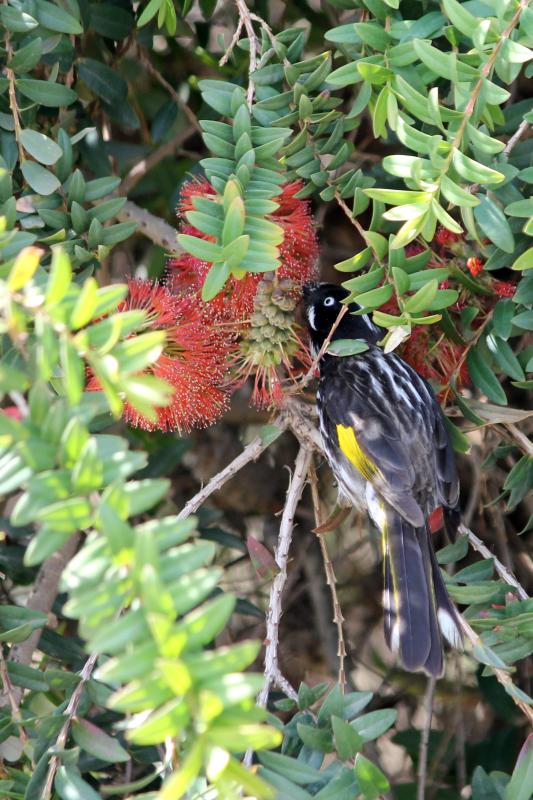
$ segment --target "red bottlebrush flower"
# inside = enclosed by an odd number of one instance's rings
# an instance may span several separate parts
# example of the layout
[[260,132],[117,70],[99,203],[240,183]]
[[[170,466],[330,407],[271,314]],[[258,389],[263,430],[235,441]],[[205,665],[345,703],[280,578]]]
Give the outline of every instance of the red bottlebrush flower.
[[[296,199],[295,195],[302,187],[300,181],[284,185],[281,195],[275,198],[280,207],[266,218],[281,226],[284,233],[284,239],[279,248],[281,265],[277,271],[278,278],[290,278],[299,288],[316,276],[316,266],[318,255],[318,245],[308,201]],[[253,312],[256,289],[262,278],[262,273],[246,273],[242,279],[230,278],[222,292],[203,307],[210,320],[243,322]],[[167,283],[172,292],[200,292],[211,265],[185,253],[169,261]],[[194,208],[193,201],[194,196],[215,196],[215,191],[208,181],[204,179],[189,181],[183,188],[177,214],[184,220],[186,213]],[[181,232],[207,239],[211,239],[189,224],[181,223]]]
[[466,264],[467,268],[472,276],[476,277],[482,272],[484,268],[484,264],[479,257],[471,257],[467,259]]
[[[197,306],[187,297],[176,297],[166,287],[146,281],[130,280],[128,297],[119,305],[119,310],[143,309],[146,313],[145,327],[154,330],[165,330],[167,339],[163,351],[155,363],[146,370],[144,374],[152,374],[167,381],[175,390],[170,404],[157,410],[157,421],[153,422],[142,416],[127,402],[124,407],[124,419],[131,425],[147,430],[178,431],[183,432],[195,427],[205,427],[218,419],[227,407],[228,393],[222,386],[227,369],[226,361],[230,346],[229,341],[216,330],[205,323]],[[100,383],[94,374],[89,380],[87,390],[100,390]]]
[[492,282],[492,287],[499,296],[503,298],[512,298],[516,291],[516,285],[511,282],[501,281],[494,279]]
[[453,244],[460,240],[461,236],[441,226],[438,226],[435,237],[435,241],[443,248],[449,248]]

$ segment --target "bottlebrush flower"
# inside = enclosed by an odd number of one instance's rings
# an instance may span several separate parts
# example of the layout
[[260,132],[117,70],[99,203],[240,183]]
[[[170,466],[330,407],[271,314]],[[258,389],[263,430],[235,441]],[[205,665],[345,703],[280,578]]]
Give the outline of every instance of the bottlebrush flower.
[[[189,297],[173,295],[167,288],[149,281],[132,279],[128,281],[129,294],[119,307],[119,311],[141,309],[146,312],[145,328],[152,330],[165,330],[166,342],[160,357],[143,373],[154,375],[167,381],[175,390],[169,405],[157,410],[157,419],[154,423],[141,415],[129,403],[125,403],[123,414],[125,421],[134,426],[147,430],[178,431],[183,432],[195,427],[204,427],[210,425],[222,415],[228,404],[228,391],[222,387],[227,369],[226,361],[230,346],[226,337],[221,337],[220,332],[206,324],[199,309]],[[88,391],[101,389],[97,377],[92,374],[86,387]]]
[[467,259],[466,265],[472,277],[476,277],[480,275],[484,268],[484,263],[480,258],[476,257],[471,257]]
[[[266,218],[282,227],[285,238],[279,248],[280,266],[277,272],[279,279],[291,278],[297,290],[315,277],[318,254],[318,245],[308,201],[296,199],[295,195],[302,187],[301,181],[284,185],[282,193],[275,199],[279,208]],[[223,290],[204,307],[210,320],[241,322],[248,319],[253,311],[257,288],[263,277],[263,273],[246,273],[241,280],[231,276]],[[184,253],[168,262],[167,286],[174,292],[183,292],[199,294],[211,265]],[[216,192],[206,179],[188,181],[183,188],[177,215],[184,221],[186,213],[194,208],[193,201],[194,196],[215,197]],[[213,239],[183,221],[179,231],[205,239]]]
[[516,285],[511,282],[496,280],[495,278],[492,282],[492,287],[499,296],[503,298],[512,298],[516,291]]
[[294,310],[298,300],[294,292],[294,283],[288,278],[279,279],[277,274],[267,273],[259,285],[256,294],[254,308],[249,327],[245,330],[237,346],[234,358],[234,386],[241,386],[249,377],[254,376],[254,382],[251,403],[260,409],[279,405],[283,398],[283,386],[277,370],[282,366],[289,378],[294,380],[295,374],[294,361],[308,367],[311,363],[307,349],[299,337],[294,318]]
[[454,244],[460,240],[461,236],[458,234],[448,230],[442,226],[438,226],[435,237],[435,241],[444,249],[450,249],[450,246]]

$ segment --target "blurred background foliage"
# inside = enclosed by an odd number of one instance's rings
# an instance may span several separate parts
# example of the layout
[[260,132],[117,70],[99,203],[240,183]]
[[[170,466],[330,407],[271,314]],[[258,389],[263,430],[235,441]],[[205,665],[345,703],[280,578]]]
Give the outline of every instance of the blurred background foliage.
[[[329,2],[226,2],[11,0],[0,5],[2,75],[0,79],[0,295],[2,335],[0,442],[1,536],[0,795],[15,800],[43,798],[153,797],[406,798],[529,799],[533,788],[531,660],[533,644],[530,417],[533,305],[531,82],[533,14],[526,0],[333,0]],[[482,541],[464,531],[455,544],[435,541],[451,592],[471,626],[472,649],[448,655],[446,674],[431,694],[423,677],[398,671],[383,641],[379,541],[364,517],[352,514],[335,532],[318,538],[311,494],[307,488],[299,505],[284,594],[278,658],[285,681],[271,690],[268,713],[256,706],[270,587],[279,570],[272,557],[298,442],[282,429],[313,408],[312,385],[273,427],[271,412],[250,406],[251,387],[241,380],[222,419],[211,428],[182,435],[156,429],[172,391],[151,367],[165,354],[166,332],[128,295],[127,278],[167,281],[187,261],[202,277],[197,304],[236,290],[245,275],[284,267],[281,239],[302,231],[277,222],[274,207],[285,183],[293,182],[314,213],[321,276],[344,284],[383,328],[386,340],[433,382],[446,409],[459,457],[464,522]],[[244,447],[257,455],[204,503],[185,504]],[[208,178],[213,191],[191,200],[176,223],[175,209],[189,178]],[[316,457],[323,509],[336,505],[331,475]],[[344,695],[338,685],[340,628],[346,649]],[[239,334],[260,342],[265,326],[256,321]],[[331,570],[335,572],[339,607],[332,623]],[[140,429],[124,425],[124,411],[146,420]],[[290,280],[310,277],[300,260]],[[83,391],[95,375],[101,392]]]

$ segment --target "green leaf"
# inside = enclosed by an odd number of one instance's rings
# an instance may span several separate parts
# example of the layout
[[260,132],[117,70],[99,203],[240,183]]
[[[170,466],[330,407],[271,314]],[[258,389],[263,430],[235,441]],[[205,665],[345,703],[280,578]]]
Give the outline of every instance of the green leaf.
[[370,712],[354,720],[350,723],[351,727],[363,738],[365,742],[373,740],[384,734],[396,721],[397,713],[396,709],[385,709],[371,712]]
[[20,134],[20,139],[25,150],[38,161],[42,164],[49,165],[54,165],[63,153],[61,147],[48,137],[37,131],[29,129],[23,129]]
[[37,27],[38,23],[36,19],[27,12],[3,4],[0,8],[0,20],[7,30],[16,33],[25,33]]
[[25,160],[21,166],[21,170],[24,177],[29,186],[37,193],[45,196],[50,195],[59,189],[61,185],[60,182],[54,174],[39,164],[34,161]]
[[52,263],[48,279],[45,296],[45,305],[48,307],[60,301],[68,291],[72,275],[72,271],[68,257],[63,250],[58,248],[53,251]]
[[533,783],[533,734],[529,734],[519,754],[515,768],[510,781],[505,790],[504,796],[505,800],[527,800],[530,796]]
[[492,401],[498,404],[507,405],[507,399],[504,391],[492,370],[485,361],[478,348],[472,348],[468,353],[467,359],[468,371],[475,386],[479,389]]
[[217,263],[212,266],[206,276],[202,289],[202,299],[205,303],[212,299],[221,291],[230,275],[230,271],[229,266],[225,263]]
[[524,372],[518,360],[509,344],[505,341],[494,334],[495,333],[489,333],[486,338],[487,346],[497,364],[504,373],[515,380],[521,381],[526,379]]
[[299,737],[306,746],[321,753],[328,753],[333,751],[334,747],[331,733],[325,729],[321,729],[310,725],[306,725],[302,723],[297,723],[297,729]]
[[100,728],[87,720],[75,717],[72,722],[72,734],[76,744],[86,752],[107,763],[121,762],[129,760],[130,756],[126,750],[120,745],[116,737],[111,737]]
[[298,785],[306,785],[320,781],[323,773],[302,761],[274,752],[263,752],[258,754],[258,758],[261,764],[292,781]]
[[137,26],[140,28],[147,24],[158,13],[160,9],[164,4],[164,0],[150,0],[150,1],[143,10],[140,16],[137,21]]
[[529,198],[527,199],[521,200],[513,202],[506,206],[505,212],[511,216],[530,218],[533,217],[533,198]]
[[429,309],[437,294],[439,282],[435,279],[430,281],[420,288],[413,296],[408,298],[405,302],[405,310],[411,313],[418,313]]
[[478,23],[478,19],[469,12],[464,6],[456,0],[442,0],[444,11],[454,26],[462,33],[469,38],[472,38],[472,35]]
[[458,561],[465,557],[468,551],[468,535],[459,535],[456,540],[456,541],[440,549],[436,554],[437,560],[439,564],[444,565]]
[[374,800],[390,790],[390,784],[386,777],[380,769],[360,753],[356,756],[354,770],[362,793],[366,800]]
[[35,273],[38,267],[42,253],[38,248],[33,247],[29,247],[23,249],[18,255],[9,274],[7,285],[10,292],[16,292],[23,288],[31,279]]
[[374,309],[386,303],[391,297],[393,293],[393,287],[389,284],[385,284],[385,285],[364,293],[356,295],[356,302],[364,309]]
[[341,272],[354,272],[364,267],[370,258],[372,250],[369,246],[359,253],[339,263],[335,264],[335,269]]
[[14,644],[16,644],[26,640],[31,636],[33,629],[31,625],[25,622],[24,624],[0,633],[0,642],[8,642]]
[[525,271],[533,268],[533,247],[530,247],[515,260],[512,265],[512,270],[520,270]]
[[362,749],[364,742],[363,738],[344,720],[332,714],[331,718],[335,747],[340,760],[345,761],[351,759]]
[[39,531],[32,539],[28,546],[24,555],[24,564],[27,566],[35,566],[41,563],[47,558],[62,547],[72,536],[72,532],[57,531],[44,526]]
[[22,94],[34,101],[42,105],[50,107],[68,106],[77,100],[77,94],[71,89],[61,84],[48,81],[25,78],[16,80],[16,86]]
[[60,766],[57,771],[55,779],[55,789],[62,800],[100,800],[100,797],[90,785],[84,781],[79,773],[74,768],[66,766]]
[[84,200],[88,202],[93,202],[116,190],[120,184],[121,180],[117,177],[108,177],[100,178],[87,182],[85,189]]
[[[42,56],[43,48],[43,43],[41,37],[35,37],[26,45],[18,49],[13,55],[9,63],[10,68],[17,73],[26,73],[33,69],[37,64]],[[4,10],[9,7],[3,6]]]
[[89,58],[78,59],[77,66],[78,73],[80,77],[95,94],[111,106],[120,105],[126,98],[128,90],[126,81],[115,71],[102,62]]
[[514,316],[512,321],[514,325],[526,330],[533,330],[533,310],[528,310],[518,314]]
[[385,271],[383,267],[379,267],[376,269],[372,269],[361,275],[344,282],[342,286],[351,292],[355,295],[359,293],[366,292],[377,287],[384,277]]
[[90,27],[104,37],[118,41],[127,37],[130,33],[134,25],[134,18],[130,13],[121,7],[115,4],[103,2],[100,3],[94,2],[89,4],[90,12]]
[[486,195],[478,194],[479,204],[475,208],[473,213],[477,223],[486,236],[500,249],[508,253],[514,252],[515,246],[514,237],[509,224],[503,212],[497,204]]
[[192,235],[184,234],[178,234],[177,239],[180,246],[185,250],[200,260],[210,263],[217,263],[223,261],[223,250],[219,245]]
[[349,356],[365,352],[369,346],[363,339],[337,339],[330,343],[327,352],[330,354],[337,356]]
[[505,176],[501,173],[475,161],[462,153],[457,148],[453,148],[453,164],[459,175],[471,183],[490,184],[498,184],[505,180]]
[[448,201],[460,207],[474,207],[478,205],[479,201],[477,197],[467,191],[450,179],[447,175],[443,174],[441,177],[441,188],[442,192]]

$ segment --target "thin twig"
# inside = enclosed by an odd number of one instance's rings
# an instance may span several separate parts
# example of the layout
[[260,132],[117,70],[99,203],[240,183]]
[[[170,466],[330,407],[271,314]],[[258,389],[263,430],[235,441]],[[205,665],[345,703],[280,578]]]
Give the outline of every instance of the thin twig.
[[530,126],[530,123],[524,119],[514,134],[510,138],[507,143],[502,153],[502,156],[508,157],[514,147]]
[[530,457],[533,457],[533,445],[524,433],[513,423],[505,423],[505,427],[515,441],[517,445],[524,453]]
[[[79,540],[79,534],[75,534],[58,550],[43,563],[39,570],[32,590],[26,604],[26,608],[41,612],[45,614],[49,614],[57,596],[60,578],[64,569],[76,552]],[[25,640],[12,648],[9,660],[27,666],[31,663],[33,653],[37,646],[41,635],[41,630],[37,629]],[[14,695],[20,699],[22,692],[21,687],[14,687]]]
[[221,67],[225,65],[228,61],[240,37],[242,30],[243,24],[243,20],[240,16],[237,27],[234,33],[230,43],[227,49],[224,54],[219,61],[219,66]]
[[139,227],[139,232],[156,244],[164,248],[167,253],[175,255],[180,255],[183,251],[179,246],[176,239],[177,231],[164,220],[156,216],[147,210],[140,207],[131,201],[127,201],[121,210],[117,213],[117,219],[121,221],[135,221]]
[[428,749],[433,709],[433,705],[437,678],[433,675],[428,677],[427,682],[427,688],[424,700],[425,719],[424,726],[421,734],[417,774],[417,800],[424,800],[427,776],[427,769]]
[[332,338],[342,319],[348,311],[350,306],[346,305],[343,305],[328,334],[320,349],[314,359],[309,369],[302,379],[293,387],[287,392],[288,395],[301,392],[302,389],[311,381],[315,374],[318,364],[330,345]]
[[174,136],[174,137],[157,148],[146,157],[137,162],[129,171],[124,178],[119,188],[120,195],[127,195],[142,178],[152,169],[163,160],[169,156],[173,155],[179,147],[195,133],[195,127],[189,126]]
[[[89,657],[81,671],[80,676],[80,681],[75,688],[65,711],[66,718],[55,743],[55,747],[59,750],[63,750],[66,744],[72,720],[76,713],[84,687],[91,676],[99,654],[94,654]],[[45,784],[41,793],[39,800],[48,800],[51,794],[54,780],[57,769],[60,763],[60,758],[57,756],[53,756],[50,761]]]
[[296,458],[294,470],[288,489],[280,526],[278,542],[275,553],[275,559],[279,570],[272,583],[268,607],[266,626],[266,645],[264,661],[264,684],[257,698],[257,704],[262,707],[266,707],[270,687],[279,675],[278,653],[279,631],[279,625],[282,613],[281,600],[287,577],[287,566],[296,509],[307,480],[309,466],[311,462],[312,451],[302,445]]
[[252,107],[255,88],[252,76],[257,67],[257,41],[249,9],[246,4],[245,0],[235,0],[239,15],[247,34],[249,41],[250,58],[249,59],[249,80],[247,92],[247,103],[250,111]]
[[201,132],[201,128],[195,114],[182,99],[174,88],[157,69],[152,62],[144,48],[139,48],[139,55],[141,63],[148,73],[152,75],[159,83],[170,95],[174,101],[183,112],[189,122],[197,131]]
[[[25,159],[21,138],[22,129],[19,110],[16,97],[16,77],[14,71],[6,65],[5,72],[8,83],[8,90],[9,104],[13,119],[14,127],[14,133],[19,153],[19,159],[21,165]],[[11,42],[11,33],[6,29],[5,42],[8,65],[13,57],[13,50]],[[4,6],[8,6],[7,0],[4,0]]]
[[525,600],[529,599],[529,595],[511,572],[489,549],[476,534],[463,524],[461,524],[458,530],[459,534],[468,536],[469,542],[473,548],[478,552],[486,559],[493,559],[495,570],[503,581],[514,588],[520,599]]
[[[307,480],[308,471],[313,451],[301,445],[295,462],[294,471],[288,488],[281,521],[277,547],[274,555],[279,571],[272,582],[269,599],[266,622],[265,652],[264,661],[264,684],[257,698],[257,705],[266,709],[270,688],[274,684],[286,692],[291,699],[297,699],[297,694],[283,677],[279,667],[278,658],[279,628],[282,611],[281,600],[287,579],[287,566],[296,510]],[[254,751],[248,749],[242,762],[247,766],[251,766]]]
[[285,677],[278,668],[274,672],[273,677],[272,675],[273,682],[280,690],[284,692],[286,696],[296,702],[298,701],[298,694],[294,688]]
[[[343,624],[344,620],[336,589],[336,578],[333,567],[327,548],[325,536],[319,533],[318,536],[323,560],[327,583],[330,589],[333,608],[333,620],[336,626],[337,631],[338,683],[343,693],[346,687],[345,661],[346,655],[346,650],[343,629]],[[319,527],[322,523],[322,515],[318,489],[318,482],[315,468],[312,461],[309,470],[309,476],[316,527]]]
[[[178,515],[177,519],[183,519],[194,513],[205,501],[209,496],[220,489],[229,480],[237,474],[245,465],[251,461],[255,461],[269,445],[269,442],[264,440],[261,436],[257,436],[247,445],[241,453],[222,470],[212,478],[209,481],[184,507]],[[288,421],[279,417],[272,423],[282,431],[287,427]]]
[[13,721],[18,725],[19,738],[23,750],[27,741],[27,736],[22,723],[22,719],[19,705],[20,699],[20,694],[15,695],[14,688],[11,682],[6,663],[1,646],[0,647],[0,675],[2,682],[4,691],[3,693],[7,699],[11,708],[12,717]]

